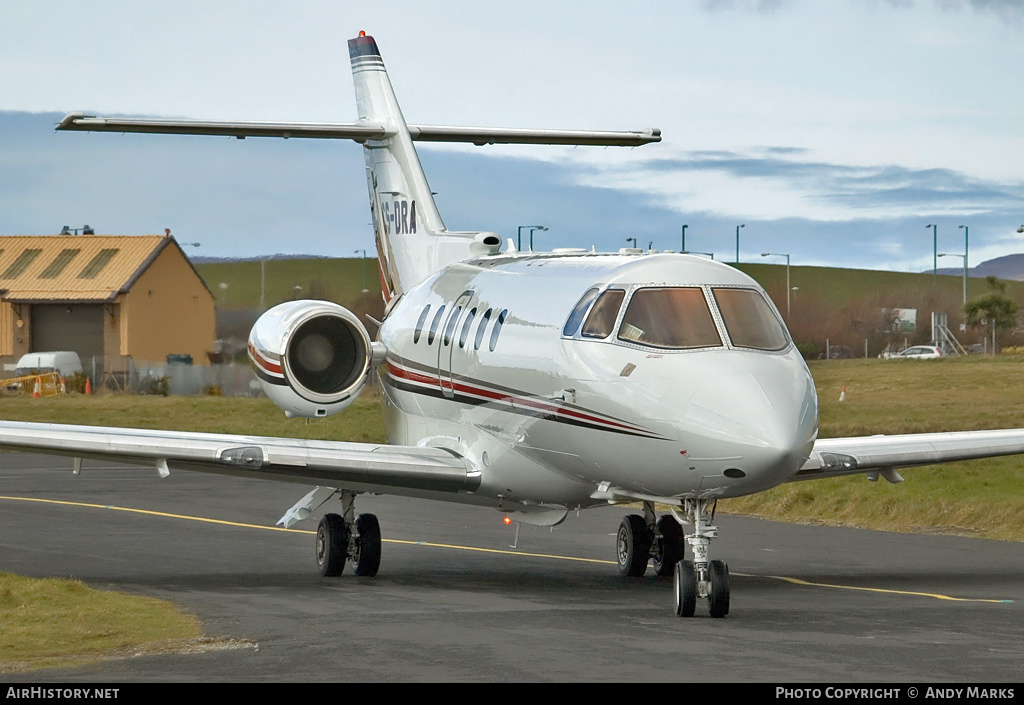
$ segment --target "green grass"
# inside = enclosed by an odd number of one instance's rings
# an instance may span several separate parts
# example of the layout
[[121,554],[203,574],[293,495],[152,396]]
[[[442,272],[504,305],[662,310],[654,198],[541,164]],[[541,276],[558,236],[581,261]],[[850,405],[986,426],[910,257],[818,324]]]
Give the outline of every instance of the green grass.
[[196,617],[182,613],[170,603],[152,598],[95,590],[76,580],[56,579],[32,579],[0,572],[0,673],[24,672],[43,668],[79,666],[119,654],[163,652],[195,643],[202,635]]

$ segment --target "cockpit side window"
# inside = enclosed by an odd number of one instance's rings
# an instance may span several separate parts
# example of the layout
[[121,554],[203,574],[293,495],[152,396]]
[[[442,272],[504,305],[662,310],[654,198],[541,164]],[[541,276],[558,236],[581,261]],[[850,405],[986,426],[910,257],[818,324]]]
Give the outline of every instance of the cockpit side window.
[[624,315],[618,336],[620,340],[661,348],[681,349],[722,346],[722,341],[702,290],[695,287],[674,288],[641,288],[634,293]]
[[582,329],[582,337],[603,339],[611,335],[620,307],[625,295],[625,290],[610,289],[606,291],[598,298],[586,319]]
[[758,291],[746,289],[714,288],[713,293],[732,344],[737,347],[751,348],[770,351],[782,350],[790,343],[784,328],[767,303]]
[[563,336],[572,337],[577,331],[590,304],[598,294],[599,288],[595,287],[587,291],[572,310],[563,329]]

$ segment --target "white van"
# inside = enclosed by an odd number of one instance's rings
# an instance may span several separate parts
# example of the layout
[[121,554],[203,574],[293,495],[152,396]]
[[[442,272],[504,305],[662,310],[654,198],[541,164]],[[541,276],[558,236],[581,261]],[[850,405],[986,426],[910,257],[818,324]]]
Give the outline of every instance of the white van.
[[67,377],[83,371],[81,361],[77,352],[67,351],[57,351],[55,352],[42,352],[30,353],[22,356],[16,365],[15,376],[19,377],[50,372],[57,372],[63,376]]

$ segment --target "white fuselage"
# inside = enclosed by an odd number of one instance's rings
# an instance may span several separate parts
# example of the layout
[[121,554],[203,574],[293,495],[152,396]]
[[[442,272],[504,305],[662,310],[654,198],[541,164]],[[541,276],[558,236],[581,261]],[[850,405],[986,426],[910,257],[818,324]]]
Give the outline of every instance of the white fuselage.
[[[379,333],[389,357],[380,368],[387,429],[392,444],[441,446],[474,460],[484,476],[472,502],[559,505],[569,508],[598,504],[594,488],[602,483],[640,497],[728,497],[757,492],[786,481],[809,456],[817,431],[817,400],[810,373],[786,334],[783,349],[768,351],[736,347],[714,302],[713,287],[762,291],[754,281],[734,268],[693,256],[671,254],[653,255],[544,254],[521,253],[486,257],[453,264],[405,293],[393,306]],[[672,287],[699,288],[708,300],[722,343],[693,349],[668,349],[625,339],[623,319],[635,290]],[[616,316],[615,332],[601,340],[565,330],[568,317],[586,291],[594,287],[622,289],[625,298]]]

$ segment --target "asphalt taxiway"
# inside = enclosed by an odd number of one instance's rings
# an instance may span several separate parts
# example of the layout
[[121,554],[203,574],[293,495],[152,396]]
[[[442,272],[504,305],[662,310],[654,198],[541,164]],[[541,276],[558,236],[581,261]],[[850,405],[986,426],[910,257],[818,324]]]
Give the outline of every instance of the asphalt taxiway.
[[[155,470],[86,462],[81,477],[72,476],[70,460],[3,453],[0,457],[0,570],[33,576],[77,577],[92,586],[162,597],[199,616],[207,635],[247,640],[253,646],[207,653],[148,656],[107,661],[81,668],[32,673],[32,681],[563,681],[1018,682],[1024,657],[1024,543],[791,525],[720,514],[713,556],[728,561],[732,575],[732,610],[726,619],[712,620],[702,601],[693,620],[674,616],[670,579],[621,579],[613,562],[613,536],[624,509],[587,510],[551,530],[523,526],[517,548],[510,548],[515,533],[493,510],[389,497],[359,497],[356,510],[378,514],[385,540],[380,572],[376,578],[319,578],[313,560],[314,518],[289,531],[274,530],[274,523],[308,488],[180,472],[160,480]],[[0,680],[25,680],[11,673]]]

